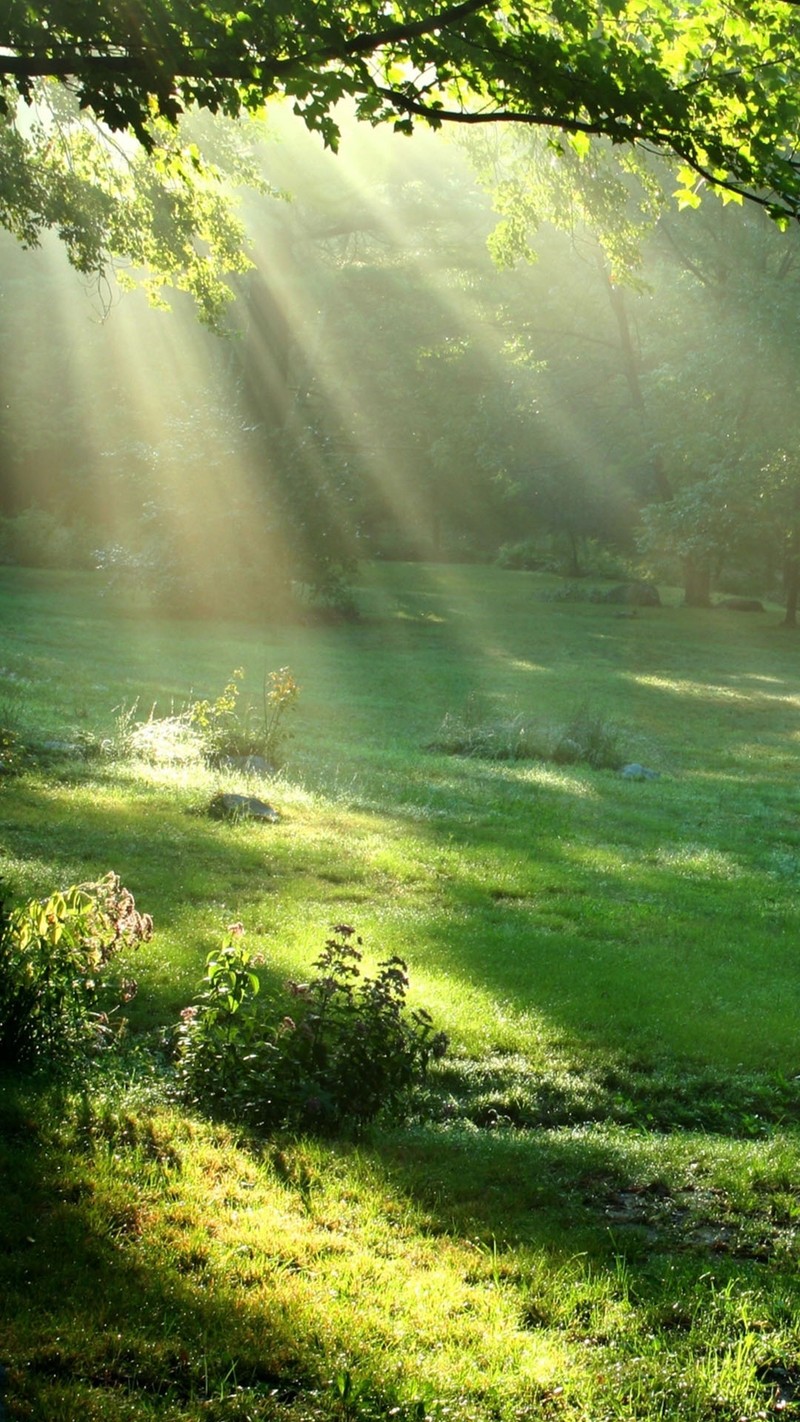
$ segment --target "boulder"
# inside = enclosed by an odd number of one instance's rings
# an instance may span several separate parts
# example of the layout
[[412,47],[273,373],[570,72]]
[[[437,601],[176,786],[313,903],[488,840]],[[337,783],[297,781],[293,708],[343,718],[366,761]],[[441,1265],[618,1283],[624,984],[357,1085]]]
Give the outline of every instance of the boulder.
[[241,794],[221,792],[214,796],[208,807],[208,813],[214,819],[232,819],[247,818],[276,823],[280,821],[280,815],[273,807],[258,798]]
[[644,780],[657,780],[661,778],[660,772],[650,769],[638,763],[628,763],[619,772],[621,777],[631,780],[643,781]]

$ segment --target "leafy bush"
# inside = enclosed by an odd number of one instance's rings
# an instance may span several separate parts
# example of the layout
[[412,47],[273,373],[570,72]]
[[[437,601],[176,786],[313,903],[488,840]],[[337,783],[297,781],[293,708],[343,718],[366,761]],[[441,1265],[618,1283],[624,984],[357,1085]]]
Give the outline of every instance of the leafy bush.
[[307,983],[288,983],[284,999],[261,998],[256,962],[243,944],[241,925],[233,925],[227,944],[209,955],[198,1001],[183,1010],[177,1030],[177,1063],[182,1094],[193,1103],[262,1129],[288,1125],[328,1134],[349,1126],[358,1129],[380,1114],[402,1115],[412,1088],[424,1080],[431,1058],[443,1055],[448,1043],[424,1010],[406,1008],[407,965],[397,956],[380,963],[375,977],[361,976],[361,940],[350,925],[336,925],[314,965],[315,973]]
[[[113,872],[101,880],[77,886],[11,910],[0,907],[0,1060],[18,1062],[64,1060],[110,1042],[118,1032],[107,1004],[113,996],[109,969],[121,952],[151,938],[152,918],[136,909],[134,898]],[[128,1001],[135,995],[136,983],[124,977],[115,982],[117,1000]]]
[[223,690],[214,700],[193,700],[181,710],[169,716],[158,717],[154,706],[145,720],[139,718],[138,703],[117,707],[117,723],[112,745],[113,753],[122,757],[132,756],[156,763],[206,760],[217,765],[229,757],[261,756],[274,767],[280,764],[290,732],[285,720],[287,714],[296,704],[300,689],[288,667],[265,674],[261,707],[239,700],[243,669],[235,669]]
[[543,548],[541,540],[533,539],[528,539],[515,543],[502,545],[498,551],[496,561],[501,568],[508,570],[518,570],[535,571],[547,568],[549,564],[546,552]]

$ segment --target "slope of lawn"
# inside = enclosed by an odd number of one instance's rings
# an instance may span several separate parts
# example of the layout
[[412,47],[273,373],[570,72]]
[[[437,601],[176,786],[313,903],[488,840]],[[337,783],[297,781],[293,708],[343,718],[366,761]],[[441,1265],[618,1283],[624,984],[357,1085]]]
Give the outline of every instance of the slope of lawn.
[[[557,579],[487,568],[389,566],[361,571],[358,623],[271,628],[156,619],[122,596],[101,597],[91,576],[0,569],[0,719],[36,751],[21,776],[0,778],[0,875],[13,901],[116,870],[157,924],[153,941],[138,951],[126,1049],[83,1082],[4,1074],[0,1096],[0,1396],[10,1417],[46,1419],[357,1418],[742,1418],[800,1411],[798,1312],[800,915],[800,649],[777,615],[664,607],[622,617],[612,606],[563,600]],[[359,1140],[257,1139],[183,1111],[174,1098],[164,1042],[231,921],[240,920],[270,982],[306,975],[332,922],[355,924],[371,962],[397,952],[409,962],[413,996],[450,1035],[451,1053],[434,1073],[427,1109],[405,1125],[375,1127]],[[266,671],[289,665],[301,688],[283,771],[265,779],[174,755],[159,723],[195,697],[216,697],[236,667],[257,708]],[[261,794],[281,812],[278,825],[216,822],[205,811],[220,788]],[[570,756],[587,724],[609,740],[613,762],[638,761],[660,776],[637,782]],[[516,736],[539,754],[519,759],[447,753],[454,725],[495,755]],[[123,754],[126,728],[152,716],[148,755]]]

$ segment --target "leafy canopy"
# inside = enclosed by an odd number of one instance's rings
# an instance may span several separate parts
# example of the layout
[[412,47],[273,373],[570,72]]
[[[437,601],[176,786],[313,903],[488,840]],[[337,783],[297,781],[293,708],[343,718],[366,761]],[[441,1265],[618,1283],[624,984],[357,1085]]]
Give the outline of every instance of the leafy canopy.
[[152,119],[174,121],[192,105],[231,115],[258,110],[270,95],[287,94],[306,123],[334,147],[338,138],[335,104],[349,97],[363,120],[391,119],[404,131],[420,116],[434,123],[516,121],[563,130],[579,148],[592,135],[606,135],[614,141],[649,145],[678,157],[683,165],[680,192],[689,203],[698,177],[764,205],[780,220],[800,214],[800,173],[794,156],[800,121],[799,49],[800,13],[793,0],[703,0],[702,4],[665,0],[493,0],[466,0],[449,6],[422,0],[266,0],[246,5],[240,0],[141,0],[134,6],[115,0],[12,0],[0,63],[10,93],[29,99],[36,79],[49,78],[70,85],[83,109],[89,109],[112,130],[131,130],[147,147],[153,145]]

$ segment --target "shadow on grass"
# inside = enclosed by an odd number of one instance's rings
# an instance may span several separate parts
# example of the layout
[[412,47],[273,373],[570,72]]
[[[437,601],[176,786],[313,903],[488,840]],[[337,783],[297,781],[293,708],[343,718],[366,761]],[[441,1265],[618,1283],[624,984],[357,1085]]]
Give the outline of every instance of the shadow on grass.
[[798,834],[792,788],[753,784],[744,796],[732,795],[723,776],[707,776],[702,782],[629,784],[610,774],[583,772],[584,791],[570,800],[568,837],[554,792],[522,771],[477,766],[470,773],[471,803],[463,818],[419,819],[413,827],[439,874],[439,898],[411,922],[409,948],[424,966],[484,993],[499,1009],[496,1029],[488,1005],[482,1029],[489,1045],[503,1046],[509,1013],[537,1016],[575,1046],[654,1060],[670,1056],[726,1068],[762,1069],[794,1076],[799,1065],[793,1026],[800,1009],[800,989],[794,947],[800,927],[800,875],[796,860]]
[[[108,1134],[108,1162],[98,1170],[91,1130],[65,1144],[53,1126],[65,1106],[56,1089],[0,1076],[0,1160],[4,1182],[0,1230],[0,1349],[11,1416],[49,1422],[85,1417],[129,1417],[132,1398],[144,1403],[143,1417],[212,1416],[212,1399],[224,1400],[240,1389],[289,1416],[295,1399],[321,1385],[325,1359],[317,1358],[317,1374],[300,1355],[301,1323],[283,1306],[270,1311],[250,1309],[246,1295],[217,1278],[211,1289],[202,1247],[192,1250],[179,1237],[188,1217],[181,1207],[182,1188],[179,1159],[155,1132],[142,1128],[132,1143],[133,1118]],[[162,1239],[160,1250],[149,1237],[148,1220],[160,1194],[178,1242],[172,1255]],[[136,1180],[125,1174],[125,1158],[135,1160]],[[208,1239],[214,1232],[213,1205],[207,1218]]]
[[[171,1419],[252,1415],[281,1418],[344,1415],[330,1380],[345,1366],[364,1370],[381,1405],[368,1415],[410,1415],[380,1380],[397,1317],[386,1317],[386,1337],[346,1337],[330,1326],[324,1250],[297,1292],[261,1287],[256,1302],[236,1267],[209,1258],[220,1214],[248,1206],[251,1182],[237,1179],[235,1160],[208,1159],[207,1197],[201,1207],[182,1173],[179,1146],[144,1115],[78,1119],[66,1139],[53,1124],[70,1107],[55,1090],[0,1079],[0,1161],[6,1183],[0,1226],[0,1360],[6,1368],[11,1415],[49,1422],[85,1417]],[[553,1295],[536,1292],[536,1268],[614,1280],[624,1264],[626,1297],[675,1339],[689,1326],[699,1298],[709,1301],[731,1281],[755,1298],[767,1282],[759,1271],[778,1247],[774,1226],[771,1237],[733,1221],[719,1192],[685,1174],[685,1164],[659,1166],[657,1144],[594,1134],[513,1133],[423,1127],[379,1136],[361,1147],[313,1145],[279,1139],[237,1148],[239,1167],[274,1180],[297,1179],[296,1214],[330,1232],[324,1194],[332,1178],[344,1192],[368,1192],[363,1163],[369,1161],[378,1210],[414,1209],[418,1239],[447,1238],[461,1251],[465,1286],[512,1288],[520,1329],[561,1328],[576,1323]],[[783,1308],[799,1292],[793,1264],[778,1281]],[[412,1292],[427,1287],[425,1262],[413,1261]],[[270,1266],[297,1270],[276,1244]],[[334,1230],[332,1260],[345,1246]],[[591,1338],[592,1319],[582,1318],[584,1333]],[[398,1269],[405,1236],[398,1235]],[[424,1380],[424,1358],[414,1364]],[[674,1298],[686,1305],[677,1317]]]

